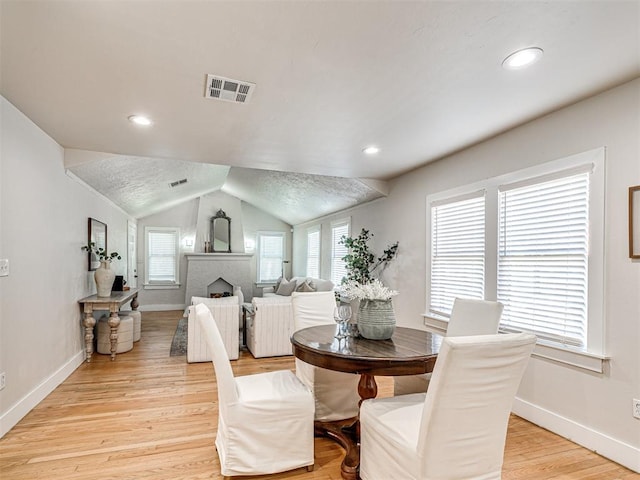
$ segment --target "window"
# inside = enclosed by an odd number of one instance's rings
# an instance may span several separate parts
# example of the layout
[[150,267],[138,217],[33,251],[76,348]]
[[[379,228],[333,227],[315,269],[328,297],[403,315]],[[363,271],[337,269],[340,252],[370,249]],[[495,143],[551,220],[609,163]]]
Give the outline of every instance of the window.
[[441,203],[435,201],[431,207],[431,275],[430,312],[441,315],[450,314],[455,296],[484,299],[485,215],[485,203],[484,192],[478,192],[462,198],[451,199]]
[[336,286],[341,284],[343,279],[347,274],[346,265],[342,258],[348,254],[348,248],[339,242],[343,236],[349,236],[350,220],[346,219],[332,223],[331,228],[332,235],[331,238],[332,245],[331,266],[331,280]]
[[170,227],[145,227],[146,247],[146,253],[145,284],[150,285],[178,285],[179,273],[179,229]]
[[[449,316],[454,297],[496,299],[505,305],[500,328],[507,331],[530,331],[538,336],[538,349],[561,349],[568,353],[548,354],[552,358],[571,363],[577,361],[567,355],[579,354],[596,359],[604,358],[604,329],[602,300],[604,288],[604,147],[594,150],[428,197],[429,258],[428,273],[428,314]],[[589,360],[575,364],[590,369]],[[431,325],[441,327],[434,321]]]
[[282,232],[258,232],[257,237],[258,243],[257,247],[258,257],[257,273],[258,277],[257,279],[258,283],[275,283],[279,277],[283,275],[284,247],[285,243],[285,234]]
[[307,277],[320,278],[320,226],[316,226],[308,229],[307,232],[307,262],[306,273]]
[[582,348],[586,347],[587,312],[589,189],[589,172],[575,174],[564,174],[559,178],[547,181],[533,180],[529,183],[499,187],[499,244],[497,297],[505,306],[502,318],[502,326],[510,330],[535,332],[541,339]]

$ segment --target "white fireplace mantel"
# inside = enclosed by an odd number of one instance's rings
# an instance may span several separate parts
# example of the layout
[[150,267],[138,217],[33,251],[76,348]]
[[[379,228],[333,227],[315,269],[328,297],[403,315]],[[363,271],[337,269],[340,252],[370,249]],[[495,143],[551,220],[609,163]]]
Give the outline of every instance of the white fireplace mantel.
[[230,261],[237,260],[248,260],[254,255],[250,253],[190,253],[185,255],[188,262],[193,260],[197,261],[201,260],[208,261],[213,261],[226,260]]
[[220,278],[234,286],[240,286],[246,299],[251,299],[253,286],[250,260],[254,254],[242,253],[190,253],[185,255],[187,262],[187,274],[185,304],[190,305],[192,296],[207,296],[207,289],[208,285]]

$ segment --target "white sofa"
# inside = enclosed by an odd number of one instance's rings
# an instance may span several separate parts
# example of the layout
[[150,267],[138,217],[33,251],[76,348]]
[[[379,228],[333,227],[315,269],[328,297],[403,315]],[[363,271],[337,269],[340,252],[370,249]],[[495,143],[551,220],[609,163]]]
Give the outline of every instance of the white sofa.
[[[192,305],[203,303],[210,309],[224,342],[227,353],[230,360],[238,359],[239,355],[239,322],[240,300],[239,296],[230,296],[218,298],[192,297]],[[196,319],[195,308],[189,307],[187,334],[187,363],[202,362],[207,362],[212,360],[212,356],[207,346],[205,338]]]
[[[294,330],[293,310],[291,304],[291,295],[278,295],[275,288],[264,288],[262,297],[253,297],[252,303],[253,313],[247,320],[247,337],[246,341],[247,347],[255,358],[288,355],[292,355],[292,347],[290,337]],[[295,277],[290,280],[295,281],[298,288],[306,282],[318,291],[332,291],[334,285],[331,281],[319,279],[300,277]]]
[[[287,282],[295,282],[295,287],[293,291],[309,291],[308,289],[302,290],[304,282],[305,283],[310,286],[314,291],[322,292],[320,291],[332,291],[335,285],[329,280],[320,279],[309,277],[294,277]],[[274,287],[267,287],[263,288],[263,297],[281,297],[285,298],[288,297],[290,302],[290,292],[286,295],[279,295],[276,290],[280,284],[280,282]]]

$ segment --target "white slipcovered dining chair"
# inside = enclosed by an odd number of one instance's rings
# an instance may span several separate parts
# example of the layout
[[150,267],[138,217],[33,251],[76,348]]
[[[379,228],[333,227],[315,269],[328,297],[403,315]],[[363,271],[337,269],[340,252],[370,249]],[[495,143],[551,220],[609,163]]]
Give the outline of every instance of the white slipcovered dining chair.
[[[358,416],[358,404],[360,400],[358,389],[359,375],[334,371],[311,365],[297,358],[295,360],[296,374],[300,380],[312,389],[315,399],[315,419],[323,422],[341,420]],[[329,324],[335,324],[333,314],[336,304],[334,293],[330,292],[294,292],[291,299],[294,319],[294,331],[313,326]]]
[[[446,333],[447,337],[497,334],[503,309],[503,304],[493,301],[471,299],[455,298]],[[426,392],[429,384],[431,373],[419,375],[394,377],[394,395],[400,395]]]
[[222,339],[210,310],[203,304],[188,307],[194,311],[212,354],[218,393],[218,426],[215,443],[221,466],[221,474],[225,477],[240,475],[256,475],[269,474],[304,467],[311,471],[314,464],[314,434],[313,430],[314,402],[312,393],[290,370],[283,370],[244,376],[234,377]]
[[379,399],[364,400],[360,413],[361,441],[360,474],[361,480],[441,480],[500,480],[509,417],[513,401],[536,339],[534,335],[521,333],[444,338],[427,392]]

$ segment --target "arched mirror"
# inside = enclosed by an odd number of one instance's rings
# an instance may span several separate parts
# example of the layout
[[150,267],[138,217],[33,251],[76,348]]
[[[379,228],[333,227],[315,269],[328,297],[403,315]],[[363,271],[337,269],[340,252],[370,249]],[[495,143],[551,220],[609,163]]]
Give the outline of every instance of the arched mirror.
[[231,231],[230,222],[231,224],[231,218],[226,216],[226,214],[221,208],[212,219],[211,217],[211,235],[213,252],[222,252],[231,253],[231,245],[230,241]]

